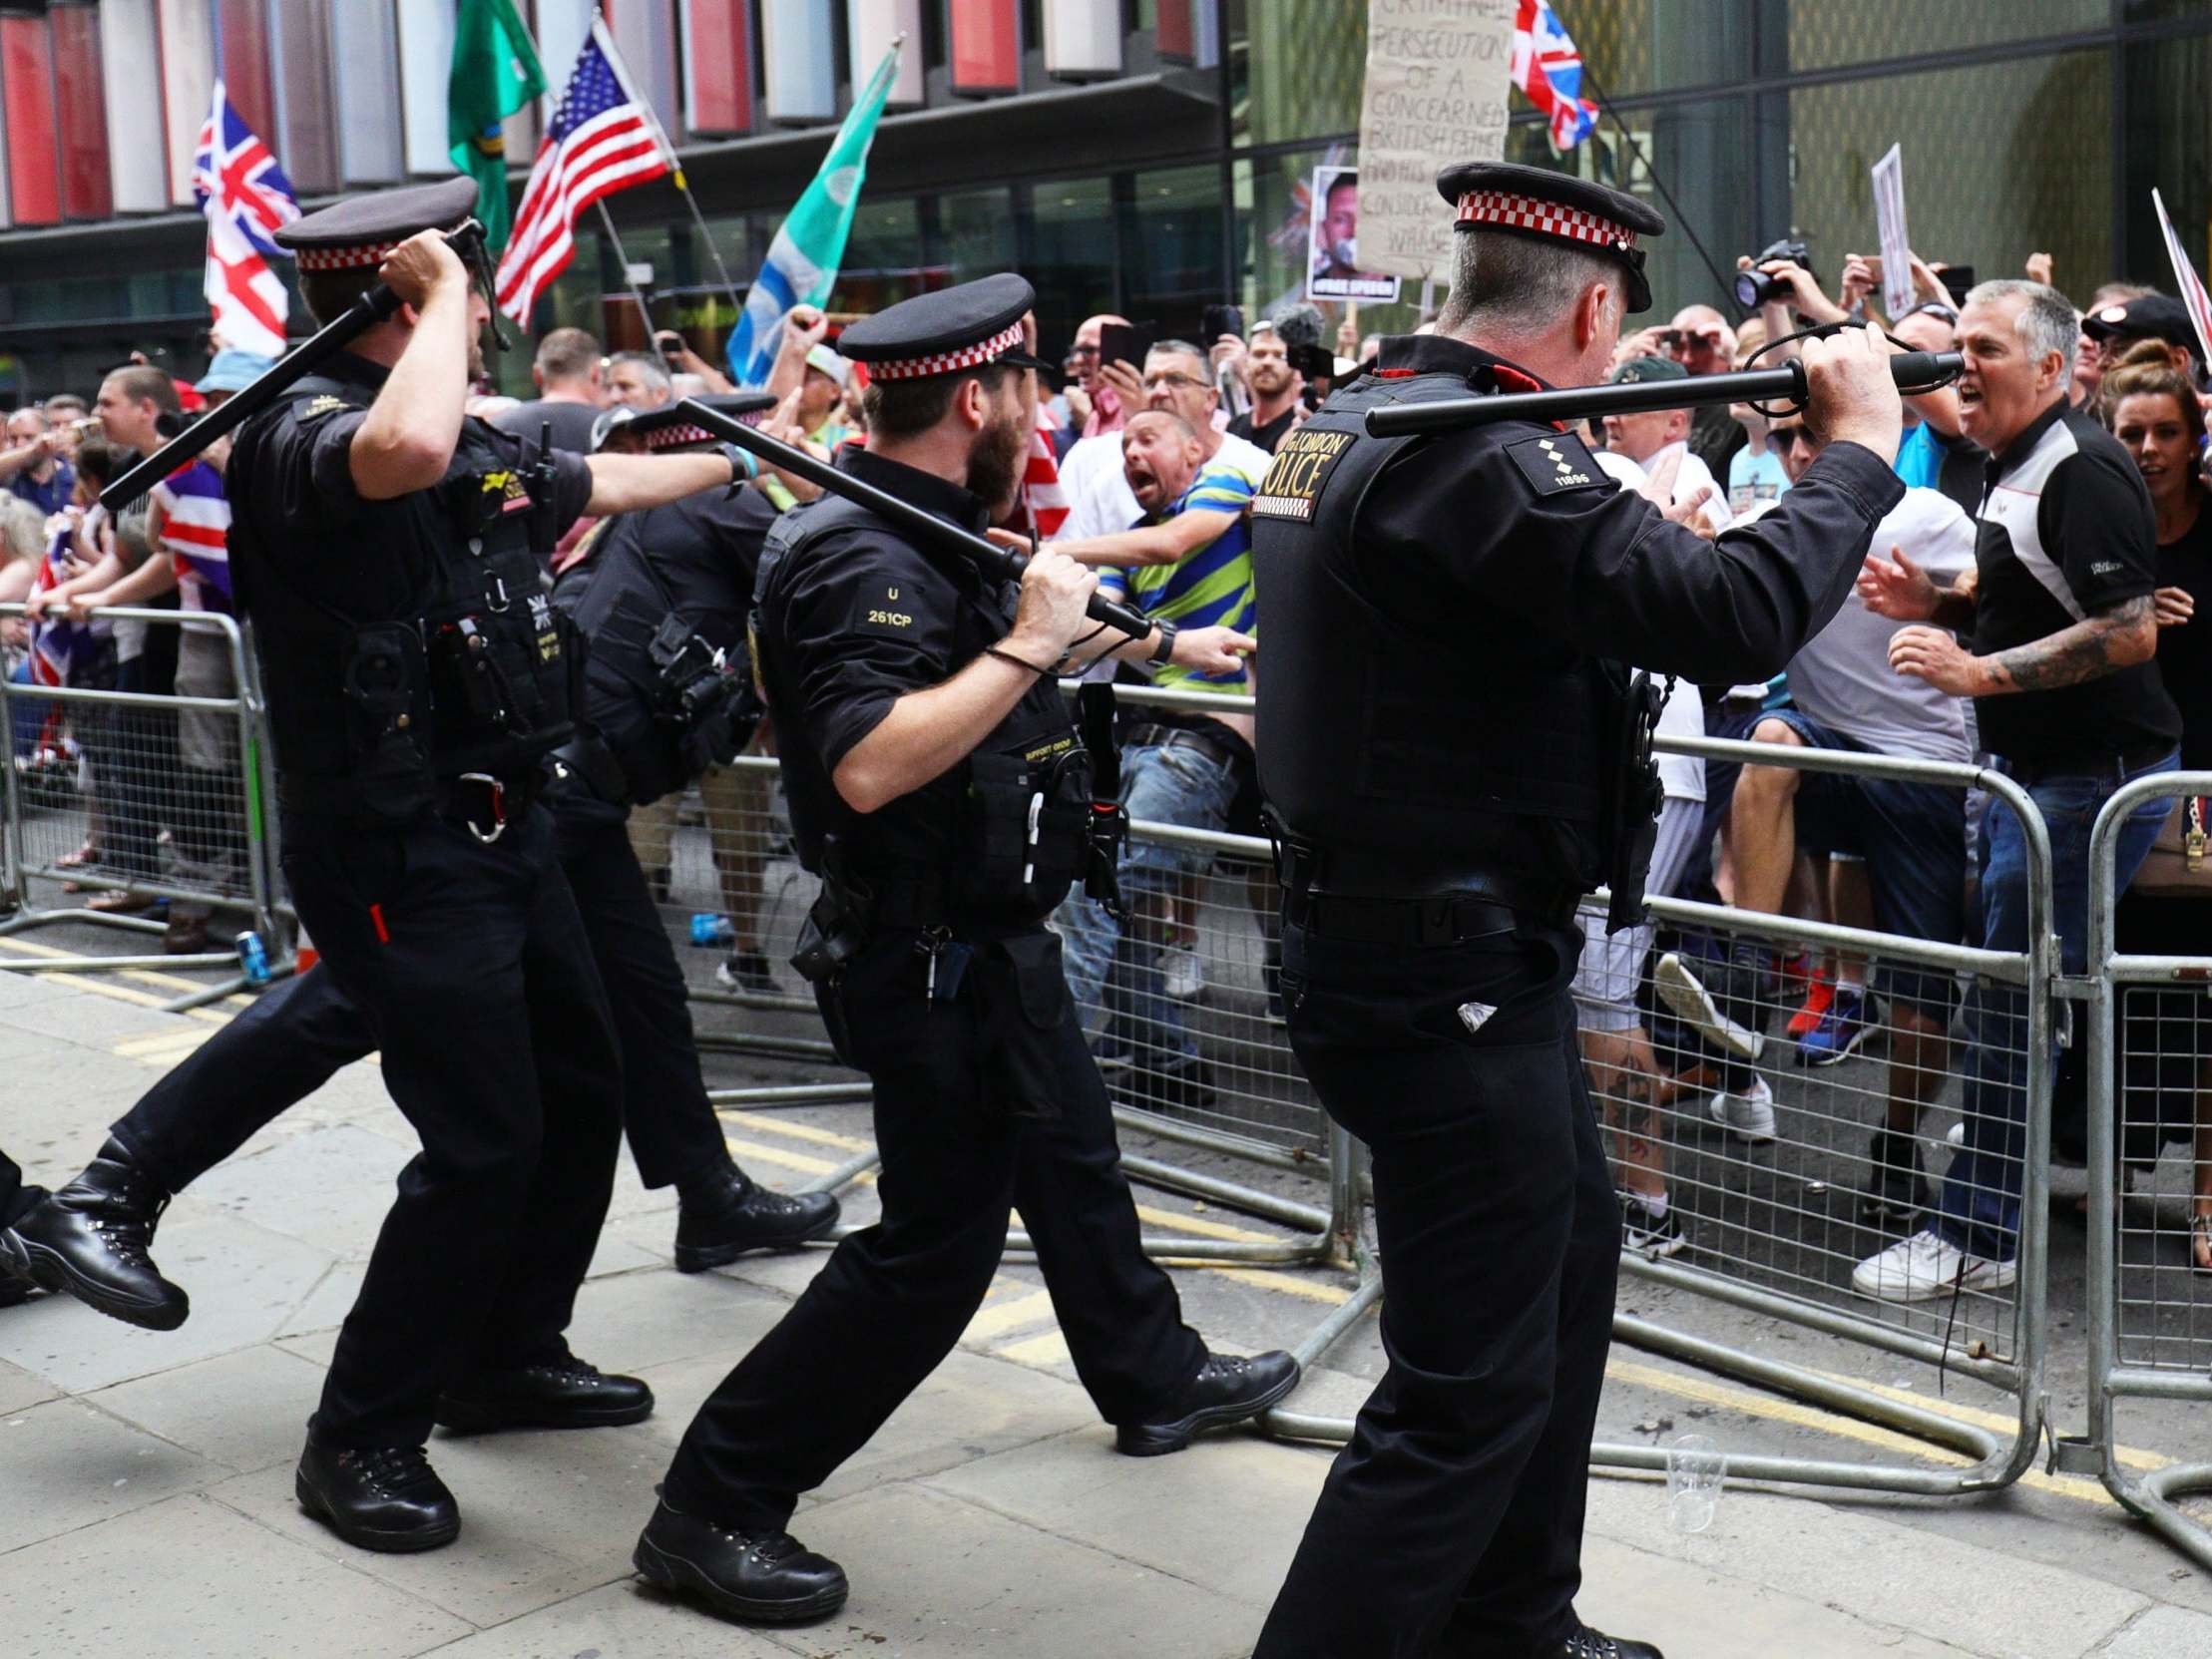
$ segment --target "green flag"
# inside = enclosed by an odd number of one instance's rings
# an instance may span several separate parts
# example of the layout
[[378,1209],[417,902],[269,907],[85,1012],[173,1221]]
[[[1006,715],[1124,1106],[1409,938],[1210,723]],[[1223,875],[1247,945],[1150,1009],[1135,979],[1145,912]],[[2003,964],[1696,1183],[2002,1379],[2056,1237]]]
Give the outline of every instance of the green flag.
[[530,33],[515,11],[513,0],[459,0],[449,91],[449,138],[454,165],[478,180],[477,216],[485,227],[488,250],[494,258],[504,249],[510,233],[510,212],[503,122],[548,88]]

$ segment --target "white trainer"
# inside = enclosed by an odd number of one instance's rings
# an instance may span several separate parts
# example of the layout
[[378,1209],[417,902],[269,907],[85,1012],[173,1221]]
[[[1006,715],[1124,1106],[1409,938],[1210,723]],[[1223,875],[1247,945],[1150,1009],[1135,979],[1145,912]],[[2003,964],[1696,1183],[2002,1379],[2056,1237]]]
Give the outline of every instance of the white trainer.
[[1755,1076],[1751,1085],[1741,1092],[1717,1091],[1708,1099],[1708,1113],[1716,1121],[1723,1123],[1736,1138],[1755,1143],[1772,1142],[1776,1137],[1775,1097],[1764,1076]]
[[1859,1294],[1884,1301],[1911,1302],[1928,1300],[1960,1290],[1979,1291],[2003,1289],[2015,1283],[2016,1265],[2012,1260],[1994,1260],[1969,1255],[1933,1230],[1922,1230],[1858,1264],[1853,1273],[1853,1287]]
[[1186,1002],[1194,1000],[1204,991],[1206,984],[1203,961],[1194,949],[1186,947],[1165,947],[1159,953],[1157,962],[1163,978],[1163,992],[1169,999]]

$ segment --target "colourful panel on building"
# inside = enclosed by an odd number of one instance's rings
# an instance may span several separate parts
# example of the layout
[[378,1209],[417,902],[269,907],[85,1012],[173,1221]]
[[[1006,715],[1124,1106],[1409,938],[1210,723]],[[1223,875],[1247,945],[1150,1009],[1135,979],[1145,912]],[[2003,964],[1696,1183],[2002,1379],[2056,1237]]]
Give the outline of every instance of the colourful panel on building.
[[720,135],[748,133],[753,123],[753,63],[749,0],[681,0],[685,122],[694,133]]
[[107,218],[114,211],[97,9],[90,3],[53,6],[50,17],[63,213],[71,218]]
[[18,225],[44,225],[58,222],[61,215],[60,179],[56,144],[53,79],[48,20],[42,15],[0,14],[0,96],[4,96],[9,137],[7,163],[13,222]]
[[1010,92],[1020,89],[1021,32],[1019,0],[950,0],[950,79],[954,91],[963,93]]

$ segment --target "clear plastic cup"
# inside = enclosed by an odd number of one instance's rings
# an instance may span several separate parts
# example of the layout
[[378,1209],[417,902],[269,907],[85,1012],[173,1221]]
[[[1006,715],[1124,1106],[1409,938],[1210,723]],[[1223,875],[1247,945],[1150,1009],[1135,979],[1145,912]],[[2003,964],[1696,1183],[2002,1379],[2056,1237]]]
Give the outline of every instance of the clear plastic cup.
[[1685,1434],[1676,1438],[1667,1449],[1668,1520],[1673,1530],[1688,1533],[1702,1532],[1711,1525],[1724,1482],[1727,1459],[1710,1438],[1699,1434]]

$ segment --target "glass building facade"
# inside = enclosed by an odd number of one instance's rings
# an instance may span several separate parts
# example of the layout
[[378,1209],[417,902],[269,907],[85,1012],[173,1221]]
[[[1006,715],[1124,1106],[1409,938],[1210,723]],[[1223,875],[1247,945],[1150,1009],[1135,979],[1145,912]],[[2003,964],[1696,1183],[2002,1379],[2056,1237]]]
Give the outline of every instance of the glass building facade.
[[[608,0],[610,22],[668,130],[724,263],[741,286],[820,157],[825,136],[892,31],[909,32],[909,68],[880,134],[832,309],[854,311],[1009,266],[1035,281],[1047,349],[1057,351],[1084,315],[1106,309],[1191,333],[1205,304],[1229,298],[1254,316],[1301,292],[1308,187],[1317,166],[1356,165],[1366,0]],[[2016,275],[2030,250],[2051,253],[2059,286],[2078,301],[2108,278],[2173,285],[2149,204],[2156,185],[2203,267],[2212,262],[2212,0],[1978,0],[1943,8],[1906,0],[1554,0],[1608,114],[1589,142],[1556,156],[1536,113],[1515,93],[1510,158],[1594,175],[1652,200],[1671,227],[1651,248],[1658,309],[1723,300],[1735,257],[1785,235],[1801,238],[1830,286],[1846,253],[1876,246],[1869,168],[1892,143],[1902,143],[1910,226],[1919,252],[1988,275]],[[190,147],[217,72],[312,202],[444,169],[443,84],[453,0],[0,0],[6,227],[0,229],[0,402],[79,388],[131,348],[164,348],[188,371],[205,355],[201,228],[189,206]],[[538,323],[579,322],[619,347],[645,338],[626,275],[638,276],[655,319],[714,351],[733,313],[684,202],[660,182],[610,199],[625,256],[587,219],[574,265],[543,301]],[[528,0],[553,81],[564,78],[589,0]],[[1400,304],[1362,306],[1361,332],[1410,327],[1418,288]],[[537,135],[528,115],[509,130],[518,184]]]

